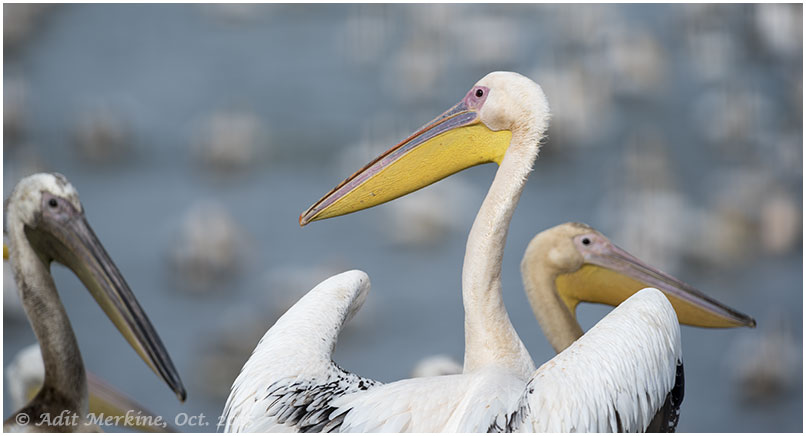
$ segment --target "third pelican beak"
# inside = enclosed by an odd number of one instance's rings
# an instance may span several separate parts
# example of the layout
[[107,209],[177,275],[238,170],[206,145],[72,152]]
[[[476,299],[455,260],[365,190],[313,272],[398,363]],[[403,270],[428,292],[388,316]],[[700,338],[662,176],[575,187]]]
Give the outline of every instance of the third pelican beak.
[[700,327],[723,328],[747,326],[755,327],[756,323],[753,318],[729,307],[704,294],[695,288],[645,263],[609,241],[602,236],[583,251],[584,265],[576,272],[559,276],[556,282],[558,290],[567,304],[575,306],[578,301],[586,301],[616,306],[641,289],[652,286],[663,292],[670,301],[676,312],[680,323]]

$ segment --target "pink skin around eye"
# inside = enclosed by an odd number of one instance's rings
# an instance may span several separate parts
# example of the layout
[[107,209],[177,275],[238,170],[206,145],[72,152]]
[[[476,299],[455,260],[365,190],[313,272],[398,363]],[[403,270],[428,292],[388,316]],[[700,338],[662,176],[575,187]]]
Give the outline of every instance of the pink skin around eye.
[[[489,93],[489,88],[482,86],[476,86],[470,90],[462,101],[466,105],[468,109],[477,110],[481,108],[486,100]],[[482,90],[483,94],[481,97],[477,97],[476,94],[478,90]]]

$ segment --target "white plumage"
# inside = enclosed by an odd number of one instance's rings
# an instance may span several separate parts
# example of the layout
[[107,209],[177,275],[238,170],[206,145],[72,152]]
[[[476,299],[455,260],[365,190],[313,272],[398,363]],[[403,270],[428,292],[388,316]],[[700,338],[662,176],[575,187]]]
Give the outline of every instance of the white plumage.
[[341,370],[331,359],[339,331],[362,305],[370,286],[369,278],[364,272],[355,270],[334,276],[322,282],[291,307],[262,338],[234,383],[225,407],[225,432],[261,432],[300,429],[311,431],[324,431],[331,422],[328,418],[331,401],[345,394],[368,388],[378,383]]
[[347,432],[428,432],[441,431],[450,432],[485,431],[494,417],[490,413],[503,411],[516,400],[524,385],[524,380],[510,371],[487,368],[475,372],[452,375],[408,379],[375,387],[366,392],[356,393],[336,400],[333,404],[338,407],[337,414],[345,414],[340,431]]
[[[267,431],[271,430],[400,432],[481,431],[519,427],[516,417],[531,419],[531,415],[515,412],[525,408],[518,402],[537,367],[511,324],[503,303],[500,277],[503,253],[509,223],[537,154],[549,117],[548,104],[539,85],[516,73],[493,72],[478,82],[459,104],[351,177],[302,214],[300,224],[327,216],[329,207],[341,207],[341,214],[370,206],[376,191],[351,206],[350,192],[359,192],[363,182],[402,161],[393,153],[410,146],[417,150],[429,150],[441,140],[421,139],[448,132],[470,135],[471,140],[494,147],[486,151],[482,145],[473,151],[485,157],[465,161],[466,166],[493,161],[501,165],[470,231],[462,274],[462,290],[465,309],[465,351],[464,374],[410,379],[383,385],[346,372],[333,363],[330,356],[343,323],[360,307],[369,288],[368,276],[355,270],[326,280],[299,301],[265,334],[234,384],[224,412],[226,431]],[[635,382],[631,369],[614,360],[612,369],[586,366],[585,370],[602,372],[603,389]],[[638,397],[652,397],[631,422],[649,423],[637,417],[652,409],[659,410],[668,391],[654,390]],[[657,369],[672,368],[658,376],[674,379],[679,345],[671,357],[660,353],[656,358],[670,361]],[[439,179],[421,173],[423,185],[409,184],[399,196]],[[502,131],[510,131],[508,149],[495,149]],[[621,395],[615,410],[625,410],[632,405]],[[461,169],[441,170],[438,162],[431,162],[433,170],[448,175]],[[647,328],[678,329],[676,321]],[[597,350],[594,342],[576,352],[587,354]],[[643,344],[656,354],[664,348],[660,345]],[[380,199],[384,189],[394,189],[382,184],[377,187]],[[568,391],[567,395],[588,395],[586,391]],[[616,354],[629,354],[635,343],[630,346]],[[637,391],[647,386],[635,385]]]
[[43,383],[44,379],[45,369],[38,344],[31,344],[21,350],[7,366],[5,370],[6,376],[6,384],[12,405],[15,410],[23,407],[30,399],[27,394],[31,391],[38,390]]
[[578,341],[539,368],[527,382],[517,374],[490,368],[471,373],[409,379],[383,385],[344,371],[330,359],[338,332],[361,306],[369,290],[369,277],[361,271],[349,271],[325,280],[294,305],[263,337],[235,382],[225,408],[225,432],[306,431],[379,432],[434,431],[473,432],[499,430],[537,432],[600,431],[641,431],[647,427],[675,385],[677,365],[681,362],[680,333],[676,315],[670,303],[660,291],[648,288],[637,293],[605,317]]
[[663,405],[676,380],[676,368],[681,359],[680,333],[676,315],[670,303],[660,291],[649,288],[634,295],[597,324],[589,333],[537,370],[527,384],[518,375],[495,369],[486,369],[475,373],[399,381],[343,397],[333,402],[339,407],[337,414],[346,413],[340,430],[352,432],[396,432],[409,431],[486,432],[492,430],[539,432],[602,431],[644,431]]
[[515,411],[507,416],[507,429],[528,432],[628,432],[645,431],[675,385],[677,368],[682,362],[679,324],[674,310],[666,297],[657,289],[647,288],[635,294],[611,312],[581,338],[538,369],[528,383]]
[[462,373],[463,368],[462,364],[458,362],[453,358],[447,355],[440,354],[426,357],[417,362],[411,372],[411,377],[424,377],[442,375],[452,375]]

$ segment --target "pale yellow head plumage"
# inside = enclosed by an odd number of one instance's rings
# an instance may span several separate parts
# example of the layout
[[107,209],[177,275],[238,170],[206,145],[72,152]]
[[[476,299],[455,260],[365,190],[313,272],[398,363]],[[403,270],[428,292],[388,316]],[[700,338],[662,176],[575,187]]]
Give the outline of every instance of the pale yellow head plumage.
[[718,302],[689,285],[646,264],[610,242],[608,238],[589,226],[577,223],[566,223],[540,233],[530,243],[524,258],[524,272],[528,269],[550,275],[562,300],[573,315],[579,302],[590,302],[616,306],[641,289],[648,287],[658,288],[666,295],[675,309],[680,323],[700,327],[724,327],[755,326],[755,320]]

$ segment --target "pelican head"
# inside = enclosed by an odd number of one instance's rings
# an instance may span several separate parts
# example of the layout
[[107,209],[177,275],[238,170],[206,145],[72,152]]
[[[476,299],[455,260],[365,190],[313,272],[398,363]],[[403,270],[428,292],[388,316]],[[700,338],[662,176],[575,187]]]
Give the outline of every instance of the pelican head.
[[672,304],[677,314],[680,323],[693,326],[719,328],[747,326],[755,328],[755,320],[747,315],[738,312],[709,297],[691,286],[646,264],[614,244],[604,235],[587,225],[578,223],[565,223],[542,232],[533,238],[527,248],[522,264],[522,269],[525,279],[531,274],[544,274],[554,281],[557,292],[573,316],[578,303],[582,301],[617,306],[642,288],[653,287],[662,291]]
[[[30,176],[19,182],[9,197],[6,208],[8,232],[26,238],[40,261],[48,268],[53,261],[63,264],[76,274],[121,333],[141,357],[170,387],[183,402],[186,396],[186,392],[175,368],[157,333],[126,282],[87,222],[77,191],[62,174],[49,174],[43,173]],[[11,263],[23,262],[11,251]],[[26,265],[20,265],[21,270],[25,270]]]
[[[493,72],[484,77],[471,88],[460,102],[378,157],[344,181],[300,215],[300,226],[313,221],[342,215],[375,206],[415,191],[462,170],[480,164],[492,162],[500,164],[512,142],[525,147],[539,147],[539,139],[548,126],[549,112],[547,100],[540,86],[522,75],[511,72]],[[511,141],[514,135],[518,135],[519,141]]]

